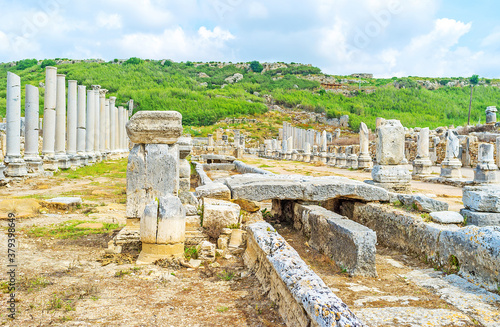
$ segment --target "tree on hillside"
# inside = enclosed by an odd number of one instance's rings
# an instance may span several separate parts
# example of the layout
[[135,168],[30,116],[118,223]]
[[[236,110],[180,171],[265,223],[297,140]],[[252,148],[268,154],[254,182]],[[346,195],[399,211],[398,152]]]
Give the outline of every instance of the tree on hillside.
[[470,121],[471,109],[472,102],[473,90],[474,86],[478,84],[479,80],[479,76],[477,75],[473,75],[469,80],[469,81],[471,85],[470,101],[469,105],[468,120],[468,125],[470,125]]
[[41,64],[41,68],[43,69],[48,66],[55,66],[57,64],[55,60],[49,59],[44,59]]
[[23,70],[27,68],[31,67],[35,65],[37,65],[38,61],[35,59],[23,59],[25,60],[20,60],[17,64],[16,69],[19,70]]
[[141,59],[136,57],[132,57],[130,58],[126,61],[124,63],[125,65],[129,64],[133,64],[136,65],[141,63],[144,61]]
[[250,64],[250,69],[254,72],[258,73],[262,72],[263,68],[263,66],[259,63],[261,62],[256,61],[252,61]]

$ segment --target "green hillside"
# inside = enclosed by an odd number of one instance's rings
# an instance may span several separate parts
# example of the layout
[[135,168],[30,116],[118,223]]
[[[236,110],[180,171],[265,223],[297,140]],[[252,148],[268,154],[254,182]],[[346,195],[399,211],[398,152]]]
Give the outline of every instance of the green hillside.
[[[135,110],[177,110],[183,114],[183,125],[200,126],[211,125],[223,118],[257,115],[267,111],[265,95],[270,95],[277,105],[286,107],[325,113],[331,118],[349,114],[351,127],[356,130],[362,120],[373,130],[376,117],[401,120],[404,126],[428,126],[432,128],[447,125],[463,125],[467,120],[470,86],[445,86],[450,81],[463,81],[468,79],[462,78],[434,79],[413,77],[401,79],[361,79],[361,83],[348,83],[346,94],[324,91],[314,76],[322,77],[319,68],[299,64],[277,65],[278,68],[261,73],[239,64],[224,65],[217,63],[177,63],[169,61],[148,61],[132,58],[124,62],[116,60],[108,63],[64,62],[57,65],[58,73],[66,74],[67,80],[73,79],[88,87],[93,84],[98,84],[109,91],[109,95],[117,97],[117,105],[125,105],[130,98],[134,99]],[[44,61],[41,66],[36,60],[23,60],[14,65],[0,64],[0,115],[5,116],[6,96],[6,72],[11,71],[21,76],[24,96],[24,84],[38,85],[44,82],[44,65],[56,63],[52,61]],[[487,106],[494,105],[500,106],[500,91],[497,80],[481,80],[481,85],[475,86],[471,122],[484,121],[484,111]],[[230,85],[225,79],[237,73],[242,74],[243,79]],[[434,90],[428,90],[419,83],[424,80],[440,86]],[[263,67],[255,62],[250,67],[259,72]],[[43,89],[41,88],[40,114],[43,114]],[[355,79],[351,77],[329,76],[339,81],[344,78]],[[399,84],[400,89],[393,86],[395,81]]]

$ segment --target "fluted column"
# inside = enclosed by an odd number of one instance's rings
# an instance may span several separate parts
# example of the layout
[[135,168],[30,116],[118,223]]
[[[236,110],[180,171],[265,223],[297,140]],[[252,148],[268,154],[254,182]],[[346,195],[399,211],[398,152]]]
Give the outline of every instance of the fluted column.
[[120,121],[119,116],[119,111],[120,111],[116,106],[114,110],[115,122],[115,127],[116,127],[114,131],[112,129],[112,133],[113,131],[115,135],[115,141],[114,148],[116,152],[120,152],[119,145],[119,134],[120,136],[119,127],[120,127],[119,122]]
[[57,74],[57,79],[56,104],[56,122],[55,145],[55,157],[58,163],[60,169],[66,169],[70,168],[70,162],[66,153],[66,94],[65,75],[61,74]]
[[56,103],[57,81],[57,68],[49,66],[46,66],[46,73],[45,86],[44,105],[43,128],[43,143],[42,152],[44,163],[44,169],[54,171],[58,170],[58,163],[55,159],[55,152],[54,150],[55,146],[56,112]]
[[99,119],[99,131],[100,129],[99,138],[99,151],[103,157],[107,153],[105,144],[106,140],[106,135],[105,131],[106,119],[105,115],[106,109],[106,96],[107,90],[105,89],[100,89],[99,96],[99,106],[100,104],[99,114],[100,118]]
[[84,165],[88,164],[87,156],[85,152],[86,148],[85,146],[86,142],[86,86],[79,85],[77,89],[78,94],[77,97],[77,152],[79,159],[80,165]]
[[94,136],[95,118],[94,120],[95,112],[95,99],[94,94],[96,93],[92,90],[87,90],[87,101],[86,124],[86,137],[85,146],[86,154],[88,157],[88,163],[95,163],[96,157],[95,159],[94,146]]
[[104,129],[105,141],[105,151],[107,154],[110,153],[110,100],[106,98],[105,103],[105,125]]
[[100,145],[100,90],[100,85],[92,85],[92,86],[94,93],[94,103],[95,101],[94,108],[94,152],[96,156],[96,160],[99,161],[101,160]]
[[118,121],[117,136],[117,150],[120,152],[124,152],[124,150],[122,146],[123,144],[122,140],[123,138],[123,132],[122,127],[124,126],[124,122],[123,117],[124,108],[123,106],[119,106],[117,110]]
[[7,76],[7,97],[6,119],[7,123],[6,130],[6,155],[4,160],[7,166],[4,172],[5,176],[18,177],[22,177],[27,175],[26,163],[21,156],[20,147],[21,102],[21,82],[20,77],[8,71]]
[[77,156],[77,122],[78,118],[77,105],[77,90],[78,86],[76,80],[68,80],[68,91],[67,114],[67,154],[70,160],[71,166],[79,166],[79,160]]
[[35,173],[35,174],[43,172],[43,162],[39,154],[38,144],[39,134],[39,91],[37,87],[30,85],[26,85],[25,110],[25,144],[24,159],[27,165],[27,169],[28,173]]
[[133,113],[134,104],[134,100],[132,99],[130,99],[128,103],[128,117],[131,117]]
[[114,153],[116,149],[115,145],[116,135],[116,124],[117,124],[116,120],[115,109],[115,105],[116,97],[110,97],[110,106],[109,110],[110,116],[110,151]]

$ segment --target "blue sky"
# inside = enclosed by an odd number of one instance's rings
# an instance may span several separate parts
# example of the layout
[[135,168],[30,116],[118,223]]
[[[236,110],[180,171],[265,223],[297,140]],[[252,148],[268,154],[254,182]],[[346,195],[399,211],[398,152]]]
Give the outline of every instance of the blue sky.
[[500,77],[500,0],[310,0],[306,1],[288,0],[93,0],[80,1],[60,0],[32,0],[14,1],[0,0],[0,63],[27,58],[47,58],[66,57],[74,59],[99,58],[110,60],[116,58],[125,59],[133,56],[152,59],[171,59],[177,61],[276,61],[310,63],[330,74],[348,74],[358,72],[372,73],[379,77],[406,76],[470,76],[477,73],[482,77]]

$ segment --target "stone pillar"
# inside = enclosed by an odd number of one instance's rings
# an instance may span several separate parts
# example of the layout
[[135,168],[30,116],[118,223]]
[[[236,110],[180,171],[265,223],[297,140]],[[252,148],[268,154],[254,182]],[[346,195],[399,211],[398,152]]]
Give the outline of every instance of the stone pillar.
[[213,147],[214,145],[214,143],[213,134],[209,134],[207,135],[208,141],[208,147]]
[[347,166],[347,159],[345,151],[345,149],[343,146],[339,146],[337,150],[336,161],[335,167],[338,168],[346,168]]
[[429,128],[421,128],[418,136],[417,143],[417,153],[416,158],[413,163],[413,171],[412,173],[413,177],[418,178],[431,174],[432,170],[432,163],[429,156]]
[[85,143],[86,155],[88,158],[88,164],[92,164],[96,162],[96,157],[94,151],[94,140],[95,118],[95,94],[94,90],[87,90],[86,127],[86,139]]
[[455,131],[453,130],[448,130],[446,137],[447,141],[446,148],[446,154],[445,158],[441,164],[441,169],[440,176],[444,178],[462,178],[461,169],[462,163],[458,160],[459,148],[459,140]]
[[66,153],[66,123],[67,125],[66,117],[66,84],[65,75],[61,74],[57,74],[56,108],[56,115],[55,148],[55,158],[58,162],[59,169],[66,169],[70,168],[71,164],[69,158]]
[[79,157],[77,155],[77,140],[78,118],[78,112],[77,105],[78,99],[77,90],[78,86],[76,80],[68,80],[68,91],[67,114],[67,154],[70,160],[71,166],[75,167],[80,165]]
[[[182,192],[189,192],[191,187],[190,182],[191,171],[191,167],[186,157],[191,153],[192,147],[192,141],[191,137],[180,137],[177,143],[179,146],[179,194]],[[181,199],[183,203],[182,199],[186,197],[184,195]]]
[[44,171],[43,168],[43,162],[39,154],[39,91],[37,87],[30,85],[26,85],[25,110],[25,142],[24,159],[27,165],[27,169],[28,173],[38,174]]
[[358,159],[358,169],[368,169],[372,168],[373,164],[372,159],[369,152],[369,130],[365,123],[361,121],[359,133],[360,143],[360,153]]
[[123,124],[122,128],[123,132],[122,142],[123,142],[122,148],[124,152],[128,152],[129,150],[128,141],[128,137],[126,131],[126,125],[129,119],[128,118],[128,112],[125,108],[123,111]]
[[79,85],[77,89],[78,94],[77,97],[77,153],[79,160],[80,165],[88,165],[88,159],[86,155],[86,86]]
[[120,124],[119,124],[121,119],[119,118],[120,114],[119,116],[120,109],[115,106],[114,112],[115,118],[115,126],[116,126],[115,130],[111,131],[115,134],[115,139],[114,148],[116,152],[121,152],[120,147],[119,149],[120,131]]
[[109,110],[110,118],[110,131],[109,129],[110,135],[110,149],[111,153],[116,151],[115,145],[116,137],[116,130],[117,124],[116,117],[115,113],[116,109],[115,107],[116,97],[111,97],[109,98],[110,102],[110,106]]
[[[138,263],[151,263],[158,259],[183,256],[184,251],[185,211],[179,199],[175,196],[177,192],[179,183],[179,147],[176,143],[182,132],[182,117],[180,113],[173,111],[140,111],[134,115],[127,125],[127,132],[134,146],[129,155],[127,170],[127,229],[135,229],[140,226],[140,236],[142,243],[142,251],[138,259]],[[155,202],[159,198],[159,205]]]
[[131,117],[133,113],[134,104],[134,100],[132,99],[130,99],[128,103],[128,117]]
[[94,123],[93,148],[96,159],[96,161],[98,161],[102,160],[102,157],[100,151],[100,95],[100,85],[92,85],[92,87],[94,94]]
[[496,114],[497,110],[496,106],[490,106],[485,110],[486,118],[486,124],[492,124],[496,123]]
[[292,160],[292,154],[294,149],[293,146],[293,138],[291,135],[287,140],[287,150],[286,159],[288,160]]
[[495,145],[496,147],[496,165],[500,167],[500,137],[498,137],[497,136]]
[[495,163],[494,158],[494,145],[492,144],[484,143],[479,145],[478,158],[478,163],[474,171],[474,183],[479,183],[483,184],[488,183],[498,183],[498,167]]
[[383,120],[377,130],[377,164],[372,170],[373,185],[374,184],[395,192],[402,192],[410,190],[411,175],[408,169],[402,164],[405,160],[404,152],[405,138],[405,134],[404,129],[399,120]]
[[44,164],[44,170],[57,171],[58,169],[58,162],[55,158],[55,142],[56,120],[56,104],[57,82],[57,68],[48,66],[46,68],[45,92],[44,99],[43,135],[43,142],[42,153]]
[[107,90],[105,89],[100,89],[99,92],[99,127],[100,131],[99,136],[99,151],[104,160],[105,159],[106,159],[107,154],[106,147],[106,112],[107,110],[106,105],[107,99],[106,101],[106,96]]
[[118,123],[117,134],[117,150],[120,152],[124,152],[123,143],[123,131],[122,127],[124,126],[124,121],[123,116],[124,108],[120,105],[117,109],[117,119]]
[[110,152],[110,99],[106,99],[105,102],[105,125],[104,129],[105,141],[105,152],[107,156]]
[[7,124],[6,129],[6,154],[4,160],[7,165],[4,174],[11,177],[22,177],[28,174],[26,163],[21,156],[20,148],[21,111],[21,82],[20,77],[13,73],[7,72],[6,117]]

